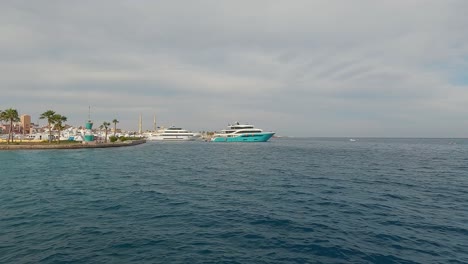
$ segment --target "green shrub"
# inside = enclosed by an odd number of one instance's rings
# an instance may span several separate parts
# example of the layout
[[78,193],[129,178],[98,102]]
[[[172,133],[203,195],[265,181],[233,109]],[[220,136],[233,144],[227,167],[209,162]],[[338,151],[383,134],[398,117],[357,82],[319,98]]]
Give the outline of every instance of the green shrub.
[[115,136],[110,136],[109,139],[111,143],[112,141],[112,143],[117,141],[119,139]]

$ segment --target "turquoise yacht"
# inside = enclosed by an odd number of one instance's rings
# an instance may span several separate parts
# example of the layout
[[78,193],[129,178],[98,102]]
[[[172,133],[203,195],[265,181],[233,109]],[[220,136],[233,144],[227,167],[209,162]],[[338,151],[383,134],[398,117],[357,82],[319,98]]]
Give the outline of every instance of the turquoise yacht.
[[228,128],[220,131],[220,133],[214,134],[211,140],[213,142],[266,142],[276,133],[272,132],[265,132],[261,129],[255,128],[253,125],[241,124],[237,123],[233,125],[228,125]]

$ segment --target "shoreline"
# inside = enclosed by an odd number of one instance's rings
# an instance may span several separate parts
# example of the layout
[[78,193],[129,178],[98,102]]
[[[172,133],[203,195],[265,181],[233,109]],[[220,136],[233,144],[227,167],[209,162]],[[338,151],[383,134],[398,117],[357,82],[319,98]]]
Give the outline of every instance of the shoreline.
[[60,149],[72,149],[95,148],[106,148],[121,147],[134,146],[146,143],[146,140],[131,140],[123,142],[107,143],[102,143],[80,144],[67,144],[45,145],[32,144],[12,145],[13,144],[7,145],[0,145],[0,151],[3,150],[37,150]]

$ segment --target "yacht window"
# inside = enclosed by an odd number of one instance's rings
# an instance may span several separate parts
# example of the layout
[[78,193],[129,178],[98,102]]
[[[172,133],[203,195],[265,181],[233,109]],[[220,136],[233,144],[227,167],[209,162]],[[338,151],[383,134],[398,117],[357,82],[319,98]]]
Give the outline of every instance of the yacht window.
[[241,134],[242,133],[243,134],[250,133],[248,134],[256,133],[260,133],[260,131],[250,130],[247,130],[243,131],[239,131],[236,133]]

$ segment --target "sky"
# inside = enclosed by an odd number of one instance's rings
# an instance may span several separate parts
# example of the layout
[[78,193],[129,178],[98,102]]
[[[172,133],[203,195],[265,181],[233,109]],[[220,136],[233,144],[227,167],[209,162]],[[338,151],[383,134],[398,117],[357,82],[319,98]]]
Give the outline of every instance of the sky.
[[118,0],[44,1],[6,0],[0,2],[0,109],[15,108],[22,114],[30,114],[37,124],[39,114],[50,109],[68,117],[69,124],[82,126],[88,117],[88,107],[91,106],[91,119],[98,125],[105,121],[119,120],[118,128],[138,130],[138,118],[142,113],[144,130],[152,129],[154,114],[158,126],[178,126],[194,131],[213,131],[223,129],[227,124],[239,121],[285,136],[350,137],[468,137],[468,1],[462,0],[352,0],[236,0],[158,1]]

